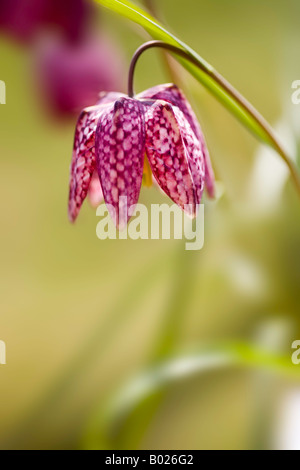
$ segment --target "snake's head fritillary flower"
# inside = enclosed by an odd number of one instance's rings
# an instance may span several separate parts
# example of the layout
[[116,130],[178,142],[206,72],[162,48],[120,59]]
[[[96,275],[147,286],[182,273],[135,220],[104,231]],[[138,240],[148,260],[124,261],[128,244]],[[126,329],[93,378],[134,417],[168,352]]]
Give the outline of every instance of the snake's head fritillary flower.
[[[96,200],[101,200],[102,194],[112,218],[118,228],[123,229],[132,215],[140,193],[145,168],[150,168],[157,183],[166,194],[191,217],[195,217],[201,200],[205,183],[209,194],[213,196],[214,179],[207,148],[199,125],[189,104],[180,90],[174,85],[164,85],[146,91],[132,99],[119,93],[107,93],[102,95],[96,105],[85,109],[81,114],[77,124],[71,170],[69,204],[69,219],[74,222],[91,187],[99,188],[92,192]],[[127,201],[126,208],[122,207],[123,200]],[[99,184],[94,186],[98,174]]]

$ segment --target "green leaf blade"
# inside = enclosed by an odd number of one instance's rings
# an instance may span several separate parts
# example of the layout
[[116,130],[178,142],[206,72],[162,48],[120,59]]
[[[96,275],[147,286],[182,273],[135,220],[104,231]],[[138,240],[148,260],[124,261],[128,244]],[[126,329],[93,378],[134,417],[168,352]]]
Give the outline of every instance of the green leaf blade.
[[127,0],[96,0],[98,3],[112,11],[119,14],[128,19],[138,24],[146,30],[154,39],[163,41],[182,48],[194,57],[199,63],[204,70],[202,71],[185,59],[178,58],[179,62],[204,86],[210,91],[221,104],[225,107],[249,130],[260,140],[261,140],[269,145],[273,145],[269,137],[264,130],[257,123],[249,113],[247,112],[234,100],[209,76],[211,72],[215,71],[213,67],[190,47],[171,33],[166,30],[157,20],[143,10]]

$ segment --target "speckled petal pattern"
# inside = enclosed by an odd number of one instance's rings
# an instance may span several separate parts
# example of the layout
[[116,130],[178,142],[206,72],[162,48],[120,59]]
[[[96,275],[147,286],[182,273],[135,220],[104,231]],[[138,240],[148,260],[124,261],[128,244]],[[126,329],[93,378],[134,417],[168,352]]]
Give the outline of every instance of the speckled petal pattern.
[[149,89],[137,95],[137,99],[158,99],[166,101],[178,107],[182,111],[189,123],[199,141],[200,141],[205,163],[205,183],[207,192],[210,197],[214,197],[215,193],[215,179],[207,146],[199,123],[196,116],[189,103],[180,89],[175,84],[165,84],[163,85],[159,85]]
[[196,199],[196,204],[200,204],[203,193],[205,181],[205,164],[203,152],[201,144],[193,132],[187,120],[184,115],[179,108],[174,106],[173,111],[177,121],[180,129],[181,135],[187,154],[187,161],[192,177],[194,183]]
[[93,173],[96,167],[95,156],[95,133],[99,117],[105,110],[107,106],[118,97],[123,96],[118,93],[104,93],[100,95],[97,105],[84,109],[79,117],[76,128],[70,173],[69,209],[69,219],[73,222],[76,220],[82,204],[87,194]]
[[164,101],[157,100],[150,103],[144,103],[147,110],[145,114],[146,136],[146,151],[153,174],[161,188],[169,197],[192,217],[196,215],[197,209],[196,205],[200,203],[204,181],[204,162],[201,146],[184,115],[179,109]]
[[143,173],[145,146],[144,109],[142,104],[136,100],[128,98],[121,98],[112,105],[100,116],[96,133],[96,152],[98,172],[105,201],[111,216],[116,226],[122,230],[126,225],[134,211],[134,207],[138,200],[142,181]]
[[160,85],[144,92],[134,99],[115,92],[101,93],[95,106],[83,110],[77,123],[71,168],[69,206],[69,216],[71,221],[75,221],[84,200],[88,194],[91,204],[96,207],[104,199],[112,219],[119,230],[124,229],[133,213],[138,200],[144,174],[147,185],[151,183],[150,167],[154,179],[164,193],[192,217],[196,216],[205,184],[208,192],[212,197],[214,193],[214,178],[206,145],[198,122],[189,104],[180,90],[174,85]]

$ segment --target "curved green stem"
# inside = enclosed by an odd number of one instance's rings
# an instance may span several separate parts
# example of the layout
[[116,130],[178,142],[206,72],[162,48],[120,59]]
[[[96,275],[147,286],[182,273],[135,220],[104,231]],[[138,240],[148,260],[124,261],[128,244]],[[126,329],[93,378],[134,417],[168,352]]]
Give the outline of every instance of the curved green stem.
[[[179,71],[178,65],[177,63],[170,60],[170,57],[166,51],[162,51],[162,58],[163,64],[169,77],[171,81],[181,88],[182,87],[181,78]],[[156,18],[160,18],[161,16],[159,9],[155,0],[143,0],[143,2],[150,14]]]
[[188,52],[174,45],[166,43],[162,41],[154,40],[143,44],[137,49],[132,58],[129,71],[128,84],[128,95],[133,98],[134,94],[134,89],[133,84],[134,74],[137,62],[141,55],[147,50],[153,48],[161,48],[169,51],[187,60],[191,63],[210,76],[234,101],[238,103],[241,108],[245,110],[264,131],[269,138],[269,142],[284,160],[288,166],[300,196],[300,179],[298,171],[294,164],[286,154],[272,128],[259,112],[221,75],[212,69],[208,68],[203,64],[198,61],[195,57]]
[[300,196],[300,179],[297,168],[293,161],[288,156],[271,127],[252,105],[230,84],[206,61],[190,47],[170,32],[159,22],[152,16],[129,0],[94,0],[109,9],[127,18],[143,27],[153,38],[178,48],[176,54],[184,67],[204,86],[210,91],[221,104],[225,107],[250,131],[258,138],[273,148],[281,156],[288,166],[297,190]]

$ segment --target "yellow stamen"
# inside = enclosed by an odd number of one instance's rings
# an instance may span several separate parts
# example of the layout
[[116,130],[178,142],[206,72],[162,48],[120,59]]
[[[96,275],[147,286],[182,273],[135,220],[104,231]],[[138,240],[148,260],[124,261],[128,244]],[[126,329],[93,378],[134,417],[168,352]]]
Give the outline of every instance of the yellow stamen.
[[147,156],[145,155],[144,161],[143,176],[142,184],[147,187],[151,187],[153,182],[152,179],[152,173],[148,160]]

